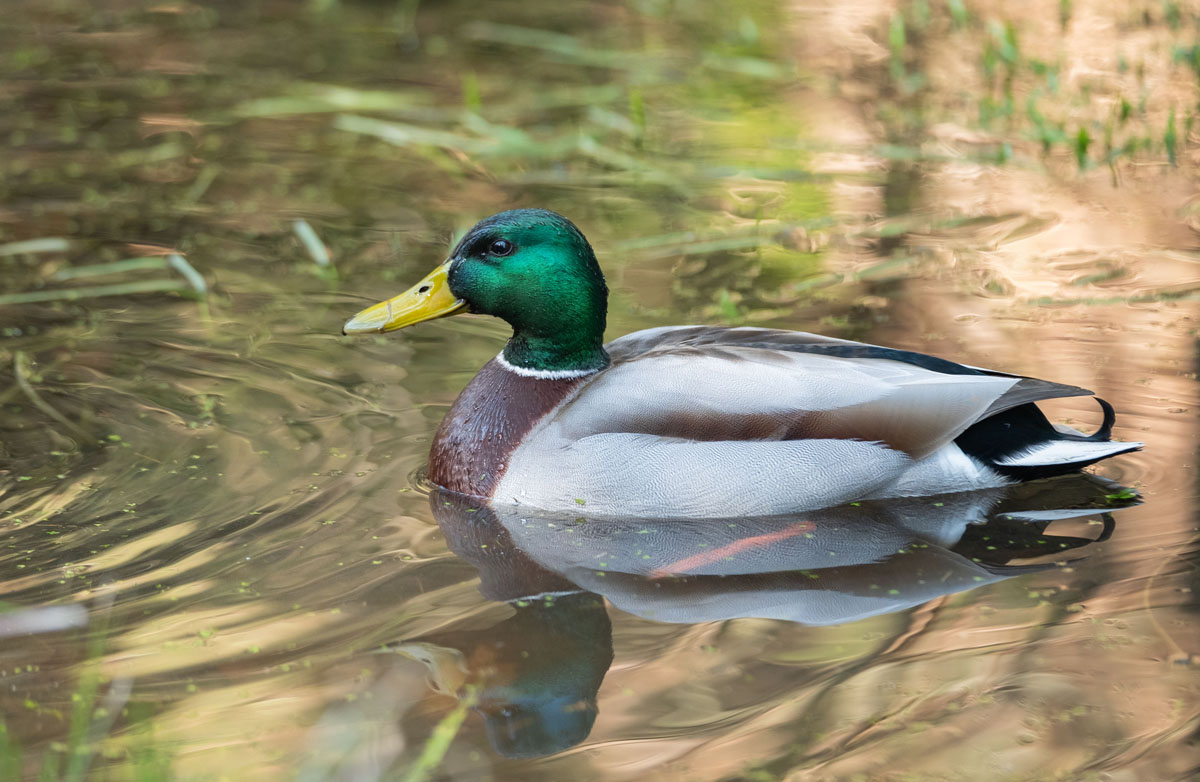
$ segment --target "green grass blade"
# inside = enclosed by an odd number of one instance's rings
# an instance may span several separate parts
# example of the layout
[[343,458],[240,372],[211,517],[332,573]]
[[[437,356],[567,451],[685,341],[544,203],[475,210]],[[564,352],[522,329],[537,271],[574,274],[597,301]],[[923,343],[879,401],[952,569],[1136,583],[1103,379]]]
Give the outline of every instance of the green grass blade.
[[190,287],[187,283],[179,280],[162,279],[57,290],[47,290],[8,294],[0,294],[0,305],[5,305],[50,302],[55,301],[75,301],[83,299],[156,292],[179,291],[188,291]]
[[465,694],[456,705],[454,709],[443,718],[433,730],[418,759],[404,778],[404,782],[425,782],[446,756],[452,743],[467,715],[468,710],[478,702],[478,696],[474,687],[467,686]]
[[7,725],[4,721],[0,719],[0,779],[9,780],[18,780],[22,778],[23,760],[23,754],[18,744],[10,737]]
[[301,218],[293,222],[293,231],[312,259],[318,266],[327,267],[331,265],[331,261],[325,246],[309,223]]
[[0,256],[6,256],[27,254],[60,253],[69,251],[71,245],[70,241],[64,238],[49,237],[43,238],[0,244]]
[[167,257],[167,261],[171,267],[180,273],[187,281],[200,298],[204,299],[207,295],[207,285],[202,275],[187,261],[185,257],[179,254],[172,254]]
[[109,263],[91,264],[66,268],[60,270],[53,275],[52,279],[59,280],[68,280],[115,274],[130,271],[150,269],[157,270],[167,269],[168,264],[167,259],[159,255],[150,257],[138,257]]

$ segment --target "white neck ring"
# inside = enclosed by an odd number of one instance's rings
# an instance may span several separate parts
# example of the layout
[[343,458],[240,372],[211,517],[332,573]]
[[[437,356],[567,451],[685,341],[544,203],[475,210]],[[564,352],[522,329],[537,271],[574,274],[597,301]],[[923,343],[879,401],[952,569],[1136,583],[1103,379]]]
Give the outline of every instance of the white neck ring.
[[496,358],[497,363],[504,369],[524,377],[557,380],[578,378],[594,374],[600,370],[597,369],[565,370],[543,370],[527,367],[518,366],[511,363],[506,359],[502,351]]

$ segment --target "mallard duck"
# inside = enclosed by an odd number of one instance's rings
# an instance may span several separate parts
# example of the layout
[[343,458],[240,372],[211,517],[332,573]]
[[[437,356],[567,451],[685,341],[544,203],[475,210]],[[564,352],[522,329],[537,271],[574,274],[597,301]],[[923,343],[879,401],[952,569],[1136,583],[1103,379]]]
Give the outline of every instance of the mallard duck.
[[933,356],[800,332],[746,327],[677,326],[642,330],[604,344],[608,289],[591,245],[571,221],[547,209],[503,211],[478,223],[460,240],[448,259],[406,292],[359,312],[343,327],[346,334],[390,332],[432,319],[470,311],[507,320],[514,333],[501,352],[478,372],[447,413],[432,442],[427,477],[442,488],[496,502],[553,510],[584,505],[590,516],[721,517],[782,514],[868,499],[926,495],[984,488],[1072,472],[1102,459],[1141,448],[1140,443],[1110,441],[1114,410],[1102,399],[1103,423],[1093,435],[1049,424],[1036,401],[1092,394],[1085,389],[960,364]]

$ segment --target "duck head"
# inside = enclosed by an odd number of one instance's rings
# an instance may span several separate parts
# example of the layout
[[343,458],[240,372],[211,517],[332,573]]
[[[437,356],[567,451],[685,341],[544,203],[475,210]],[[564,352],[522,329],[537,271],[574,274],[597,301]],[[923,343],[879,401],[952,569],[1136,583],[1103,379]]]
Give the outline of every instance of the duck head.
[[493,315],[511,324],[514,333],[501,355],[510,365],[535,371],[584,371],[602,369],[610,361],[603,348],[608,288],[589,242],[574,224],[555,212],[539,209],[503,211],[478,223],[460,240],[448,259],[406,292],[357,313],[343,328],[345,334],[381,333],[401,329],[424,321],[466,312]]

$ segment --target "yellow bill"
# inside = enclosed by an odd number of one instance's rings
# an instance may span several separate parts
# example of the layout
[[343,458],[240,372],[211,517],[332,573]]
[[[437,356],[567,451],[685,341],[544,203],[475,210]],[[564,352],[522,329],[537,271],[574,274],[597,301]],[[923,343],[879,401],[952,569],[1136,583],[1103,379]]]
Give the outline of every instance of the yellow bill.
[[447,261],[435,269],[423,279],[404,293],[365,309],[358,313],[343,326],[343,333],[347,335],[390,332],[421,322],[451,315],[461,311],[466,307],[466,302],[455,297],[450,290],[448,276],[451,261]]

